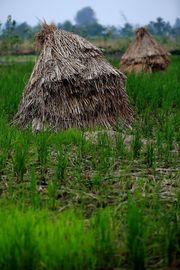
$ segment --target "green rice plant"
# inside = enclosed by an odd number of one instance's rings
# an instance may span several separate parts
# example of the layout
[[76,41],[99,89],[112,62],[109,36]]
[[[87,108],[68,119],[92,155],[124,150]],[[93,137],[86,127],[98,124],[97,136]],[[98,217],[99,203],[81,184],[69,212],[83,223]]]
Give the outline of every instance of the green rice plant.
[[116,146],[116,155],[120,157],[120,158],[124,158],[126,154],[126,149],[124,143],[124,139],[121,132],[116,132],[116,138],[115,136]]
[[23,142],[17,142],[14,146],[15,150],[13,158],[13,166],[14,174],[17,176],[18,180],[22,182],[24,177],[24,175],[26,171],[26,162],[28,151],[28,144],[27,144]]
[[63,148],[62,147],[59,151],[58,156],[58,161],[56,169],[56,179],[61,182],[63,182],[63,181],[65,178],[65,173],[68,163],[67,154]]
[[131,146],[132,150],[133,158],[135,159],[140,157],[140,153],[142,145],[140,133],[138,129],[136,129],[135,132],[135,134],[134,134]]
[[33,167],[32,170],[31,175],[30,190],[31,204],[33,208],[39,208],[40,204],[40,198],[39,194],[37,190],[37,186],[38,180],[35,174],[35,171]]
[[0,176],[2,174],[4,169],[6,165],[7,157],[8,157],[7,152],[5,149],[1,149],[0,158]]
[[[25,81],[27,81],[29,76],[32,69],[33,64],[31,63],[24,63],[26,64],[18,65],[17,64],[11,65],[6,65],[2,67],[0,67],[1,69],[0,92],[0,101],[1,115],[9,120],[11,120],[13,115],[16,113],[21,95],[22,95],[22,90],[24,86]],[[25,73],[27,74],[26,79],[25,77]],[[20,79],[20,77],[22,78],[24,79]]]
[[155,118],[156,116],[155,120],[156,119],[158,123],[158,129],[162,132],[164,128],[165,122],[166,124],[167,118],[166,111],[162,110],[160,110],[156,113]]
[[55,210],[56,206],[56,200],[57,194],[58,182],[56,178],[53,178],[52,180],[48,182],[48,204],[50,208],[50,209]]
[[4,127],[5,123],[3,122],[4,121],[0,122],[0,129],[2,132],[0,134],[0,175],[2,174],[4,169],[5,169],[7,161],[10,155],[12,139],[12,134],[8,128]]
[[171,152],[170,145],[168,144],[164,144],[163,149],[163,161],[168,165],[171,159]]
[[167,124],[166,122],[164,133],[164,136],[167,144],[169,145],[169,149],[172,150],[173,146],[174,132],[174,128],[170,120]]
[[129,266],[134,270],[141,270],[145,269],[145,259],[146,255],[145,248],[145,226],[143,216],[141,210],[142,212],[142,210],[138,208],[132,200],[130,197],[128,203],[127,221],[128,227],[127,240],[128,254],[128,258]]
[[105,268],[110,269],[116,267],[118,263],[116,259],[116,247],[115,240],[117,236],[113,220],[113,215],[110,209],[102,209],[95,214],[87,223],[80,212],[74,211],[73,209],[60,213],[56,215],[52,213],[51,214],[46,211],[32,209],[20,211],[14,207],[7,207],[0,212],[0,269],[5,270],[18,269],[23,269],[36,270],[41,269],[56,270],[60,269],[68,270],[75,269],[79,270],[88,269],[92,270]]
[[154,111],[150,108],[147,108],[142,116],[142,118],[141,131],[144,136],[148,138],[151,138],[153,134],[154,123],[155,121],[154,122],[154,117],[151,116],[151,112]]
[[35,138],[35,142],[37,151],[37,159],[38,167],[40,174],[39,173],[40,178],[40,182],[44,184],[46,180],[47,168],[47,164],[49,156],[49,134],[46,132],[41,132],[37,134]]
[[102,173],[106,172],[107,173],[109,171],[114,160],[113,153],[113,149],[111,145],[110,139],[107,133],[108,132],[100,132],[98,135],[97,143],[97,147],[98,151],[99,152],[95,153],[97,162],[97,169],[100,173],[102,170]]
[[3,148],[9,150],[10,146],[11,146],[12,138],[12,133],[10,129],[8,128],[10,127],[6,127],[6,123],[3,121],[1,122],[0,120],[0,127],[1,131],[0,136],[0,148]]
[[151,141],[151,143],[149,143],[146,145],[145,160],[145,161],[149,168],[150,167],[154,167],[155,163],[155,156],[154,149],[154,145]]
[[52,133],[48,140],[49,142],[49,144],[54,145],[54,144],[58,147],[64,145],[68,146],[73,145],[77,145],[81,143],[84,139],[82,135],[82,134],[81,130],[77,129],[69,129],[56,133]]
[[172,266],[178,262],[178,260],[180,249],[180,226],[178,218],[179,211],[180,209],[178,205],[173,208],[169,209],[168,212],[163,215],[162,214],[161,222],[161,226],[163,230],[163,234],[161,237],[161,246],[164,259],[165,263],[168,267]]
[[179,126],[180,120],[180,114],[178,113],[176,114],[175,112],[173,116],[173,121],[172,125],[174,126],[174,141],[178,143],[179,145],[180,143],[180,124]]
[[107,176],[102,175],[101,172],[97,171],[95,171],[90,178],[84,179],[83,183],[86,188],[87,186],[87,190],[90,190],[92,192],[101,192],[101,189],[104,193],[105,191],[104,187],[105,181],[107,181]]
[[91,184],[91,187],[95,187],[99,189],[101,187],[103,180],[102,176],[97,172],[92,176],[91,181],[91,182],[89,180],[88,183],[89,186],[89,181]]
[[9,202],[14,200],[15,195],[15,191],[16,191],[14,187],[16,184],[15,182],[14,184],[14,177],[13,176],[9,176],[8,183],[8,187],[7,191],[8,193],[7,194],[9,198]]
[[81,142],[78,146],[77,144],[76,153],[74,165],[74,169],[75,171],[73,172],[75,177],[77,178],[75,179],[79,182],[81,182],[82,164],[83,166],[82,157],[82,145]]
[[[62,214],[59,219],[52,223],[52,222],[47,224],[41,228],[42,236],[43,240],[41,244],[43,251],[43,255],[44,263],[47,269],[57,270],[60,269],[68,270],[73,269],[95,269],[96,262],[97,258],[95,252],[93,255],[93,249],[95,246],[95,241],[94,237],[93,232],[90,227],[85,228],[83,218],[79,215],[75,214],[75,212],[71,210]],[[53,245],[51,244],[53,239]]]
[[114,264],[115,267],[118,263],[116,255],[116,248],[117,250],[116,244],[116,240],[118,227],[116,227],[115,223],[113,220],[113,214],[111,210],[112,209],[107,208],[105,209],[101,209],[94,215],[92,220],[92,224],[95,230],[96,246],[95,250],[97,258],[98,258],[97,265],[97,269],[111,269]]
[[157,153],[160,159],[161,157],[162,159],[163,149],[163,135],[160,129],[159,128],[156,132],[156,141]]
[[30,211],[28,214],[24,214],[16,209],[14,208],[10,208],[5,210],[1,209],[0,214],[0,221],[1,225],[0,230],[0,269],[5,270],[9,270],[13,269],[17,270],[21,270],[25,269],[30,270],[37,269],[37,266],[40,261],[40,255],[39,244],[37,240],[36,229],[35,231],[36,221],[35,216]]
[[39,132],[41,133],[37,134],[36,139],[36,143],[38,159],[38,163],[39,163],[41,167],[45,167],[47,163],[48,157],[48,134],[45,132]]

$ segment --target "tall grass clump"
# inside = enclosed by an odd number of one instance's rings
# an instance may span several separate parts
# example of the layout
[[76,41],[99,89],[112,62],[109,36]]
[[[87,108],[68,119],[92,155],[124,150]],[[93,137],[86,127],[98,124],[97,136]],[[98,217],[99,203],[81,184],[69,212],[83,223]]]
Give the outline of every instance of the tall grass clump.
[[17,142],[15,143],[14,148],[13,163],[13,167],[14,173],[19,181],[23,181],[24,175],[26,171],[26,162],[28,153],[29,145],[27,141],[23,138],[19,138]]
[[129,266],[134,270],[141,270],[146,269],[145,264],[145,259],[146,255],[145,248],[145,224],[142,212],[141,213],[142,209],[137,207],[131,198],[130,197],[128,204],[127,220],[128,228],[127,237],[128,257]]
[[118,158],[119,156],[122,160],[126,155],[126,149],[124,141],[124,136],[123,138],[122,132],[117,132],[115,137],[116,149],[116,154]]
[[1,129],[0,138],[0,175],[3,174],[3,170],[5,169],[8,159],[10,156],[12,141],[12,134],[8,128],[6,127],[4,121],[0,122],[0,131]]
[[105,131],[103,132],[98,133],[97,143],[98,154],[98,156],[96,152],[95,155],[97,162],[97,169],[98,171],[103,173],[105,172],[107,173],[110,169],[111,165],[113,161],[113,150],[111,146],[111,143],[109,135]]
[[163,152],[163,135],[161,130],[159,129],[157,129],[156,133],[155,137],[156,135],[155,141],[156,139],[156,147],[159,160],[160,159],[162,158]]
[[31,175],[30,190],[31,206],[34,208],[39,208],[40,204],[40,196],[37,189],[38,185],[38,181],[37,177],[35,173],[35,169],[33,168],[32,167]]
[[0,231],[0,269],[5,270],[12,270],[10,269],[21,270],[27,269],[29,270],[38,269],[38,265],[40,264],[40,251],[39,247],[37,230],[38,226],[36,224],[36,216],[31,211],[25,214],[21,212],[14,208],[3,210],[1,208],[0,215],[0,224],[1,222]]
[[138,158],[140,157],[140,153],[142,145],[140,131],[137,129],[136,129],[134,134],[131,147],[132,147],[132,154],[134,159]]
[[100,209],[94,217],[93,216],[92,223],[93,228],[94,226],[95,232],[95,238],[97,239],[96,244],[96,253],[98,258],[97,263],[97,269],[109,269],[113,266],[111,265],[116,265],[118,264],[117,253],[117,246],[116,248],[117,242],[117,236],[118,230],[117,232],[118,227],[116,225],[114,220],[113,219],[113,214],[112,210],[108,209]]
[[38,163],[41,165],[39,166],[45,167],[47,163],[48,155],[48,134],[45,132],[39,132],[41,133],[37,134],[36,141],[37,152],[38,158]]
[[146,146],[145,160],[148,167],[154,167],[155,165],[155,154],[154,145],[151,141],[151,143],[148,143]]
[[61,184],[65,178],[65,172],[67,167],[68,161],[67,154],[63,148],[62,146],[58,153],[58,160],[56,169],[56,173],[55,177]]
[[180,260],[180,224],[179,220],[180,206],[180,193],[178,193],[176,202],[169,207],[169,208],[162,211],[159,220],[159,226],[161,229],[159,240],[160,242],[161,254],[163,261],[164,265],[169,268],[167,269],[173,269],[179,266]]
[[169,149],[172,150],[173,146],[174,132],[174,128],[173,124],[171,120],[169,120],[168,123],[165,124],[165,127],[164,134],[166,142],[169,146]]
[[111,268],[117,265],[115,261],[114,244],[115,232],[112,226],[112,216],[109,210],[103,210],[96,214],[86,223],[81,213],[72,209],[59,214],[60,215],[51,214],[46,211],[34,210],[30,209],[25,211],[15,209],[14,207],[8,207],[0,212],[0,269],[5,270],[18,269],[25,269],[32,270],[45,269],[52,270],[59,269],[66,270],[75,269],[79,270],[88,269],[102,269],[106,266]]
[[46,179],[47,165],[48,160],[49,156],[49,134],[46,132],[41,132],[38,134],[34,136],[36,136],[35,138],[37,153],[37,161],[40,173],[40,180],[43,184],[44,183]]
[[6,166],[8,159],[10,155],[11,149],[11,143],[12,137],[10,133],[9,132],[5,135],[6,134],[1,134],[0,137],[0,175],[2,174]]

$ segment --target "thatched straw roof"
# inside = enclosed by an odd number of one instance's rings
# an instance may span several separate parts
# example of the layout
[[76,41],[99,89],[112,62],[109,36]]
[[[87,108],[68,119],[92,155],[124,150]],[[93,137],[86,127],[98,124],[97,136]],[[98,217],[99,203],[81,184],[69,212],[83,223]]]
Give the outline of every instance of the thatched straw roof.
[[148,72],[152,72],[158,70],[164,70],[167,66],[169,62],[169,54],[166,50],[166,49],[161,46],[148,32],[145,28],[139,28],[136,32],[136,38],[134,42],[130,44],[130,45],[124,54],[121,59],[121,65],[120,70],[123,72],[142,72],[140,71]]
[[77,35],[60,30],[53,25],[44,24],[40,33],[37,34],[37,42],[41,49],[39,57],[28,82],[24,90],[23,96],[17,113],[14,118],[14,123],[23,127],[29,126],[31,123],[34,131],[46,128],[54,130],[66,129],[72,127],[93,127],[97,125],[108,127],[114,126],[118,120],[122,120],[125,125],[131,125],[132,121],[132,112],[129,106],[128,98],[124,88],[125,76],[120,72],[112,67],[103,57],[102,52],[88,41]]

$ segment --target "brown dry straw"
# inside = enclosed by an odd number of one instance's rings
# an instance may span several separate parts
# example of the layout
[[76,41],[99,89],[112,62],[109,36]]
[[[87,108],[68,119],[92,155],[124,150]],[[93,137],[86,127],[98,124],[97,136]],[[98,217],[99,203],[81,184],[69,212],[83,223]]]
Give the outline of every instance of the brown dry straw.
[[139,28],[136,32],[136,38],[134,42],[130,44],[130,45],[124,54],[121,59],[121,63],[120,70],[123,72],[140,72],[142,71],[147,72],[151,72],[159,70],[164,70],[167,66],[169,62],[169,55],[168,51],[153,38],[148,32],[145,28]]
[[125,125],[130,126],[133,120],[132,111],[129,105],[128,98],[124,88],[125,76],[120,72],[112,67],[103,57],[102,52],[88,41],[77,35],[57,29],[54,25],[48,25],[44,23],[40,32],[36,35],[37,42],[41,49],[39,57],[28,82],[24,90],[22,99],[17,113],[14,118],[13,122],[19,126],[26,127],[32,124],[33,131],[40,130],[46,128],[54,130],[60,130],[75,127],[93,127],[99,125],[107,127],[114,127],[117,121],[121,119]]

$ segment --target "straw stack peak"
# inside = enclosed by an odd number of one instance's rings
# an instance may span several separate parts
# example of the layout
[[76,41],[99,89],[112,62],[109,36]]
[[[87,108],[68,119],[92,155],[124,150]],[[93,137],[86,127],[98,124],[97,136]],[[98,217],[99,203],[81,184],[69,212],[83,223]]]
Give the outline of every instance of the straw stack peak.
[[136,32],[136,36],[135,41],[131,43],[121,59],[121,66],[120,68],[122,72],[140,72],[142,71],[147,72],[151,72],[159,70],[164,70],[167,66],[169,62],[169,54],[167,50],[153,38],[147,30],[146,28],[142,27],[143,28],[139,28]]

